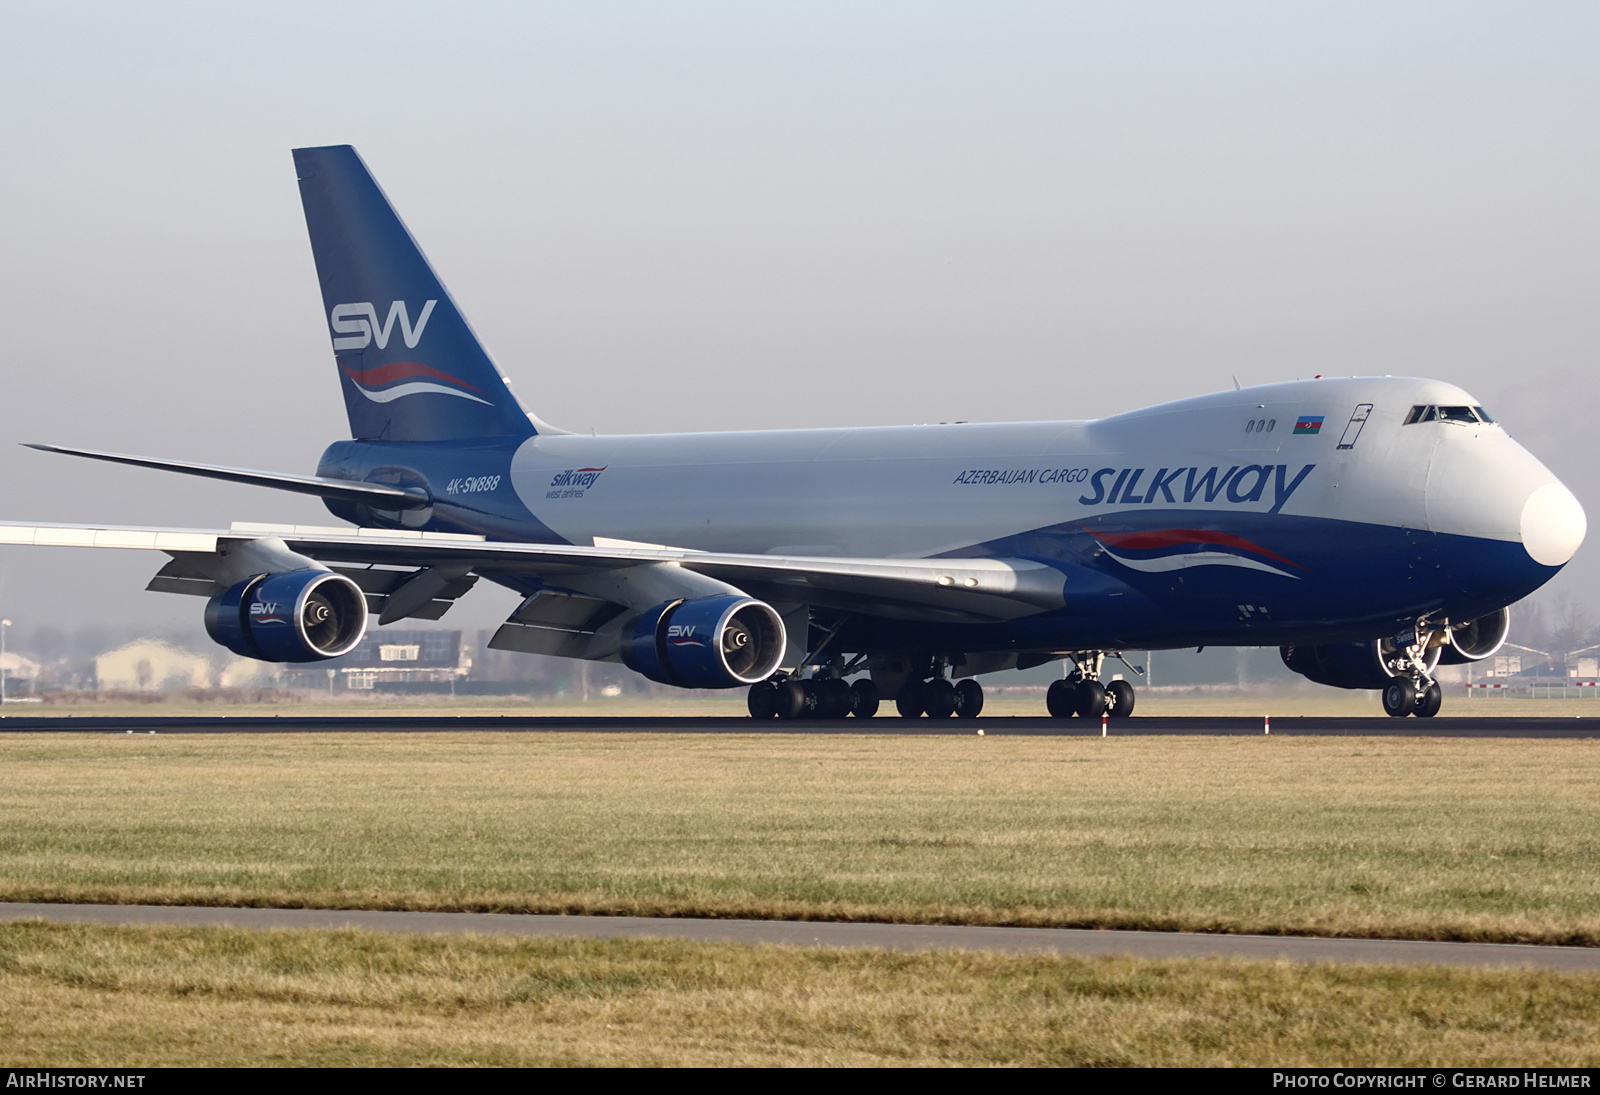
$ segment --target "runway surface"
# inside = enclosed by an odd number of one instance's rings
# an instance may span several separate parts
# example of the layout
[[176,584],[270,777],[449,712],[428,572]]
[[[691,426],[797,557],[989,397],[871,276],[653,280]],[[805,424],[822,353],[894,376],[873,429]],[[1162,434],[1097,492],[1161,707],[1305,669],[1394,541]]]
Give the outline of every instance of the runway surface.
[[158,926],[318,929],[357,928],[383,932],[515,935],[621,939],[674,939],[701,942],[871,948],[906,951],[951,950],[991,951],[1014,954],[1117,955],[1157,959],[1216,957],[1289,961],[1473,967],[1527,967],[1566,973],[1600,973],[1600,948],[1589,948],[1301,937],[929,925],[463,913],[0,903],[0,921],[42,919],[54,922]]
[[[291,715],[119,716],[87,715],[38,716],[0,715],[0,732],[207,733],[424,732],[450,731],[656,733],[971,735],[982,729],[985,734],[1088,737],[1102,734],[1099,721],[1008,716],[937,720],[883,717],[861,720],[759,720],[735,717],[585,717],[449,715],[302,716]],[[1385,717],[1271,717],[1270,732],[1274,735],[1493,738],[1600,738],[1600,717],[1506,717],[1493,715],[1396,719]],[[1109,736],[1174,735],[1250,736],[1266,732],[1261,716],[1193,717],[1136,716],[1107,722]]]

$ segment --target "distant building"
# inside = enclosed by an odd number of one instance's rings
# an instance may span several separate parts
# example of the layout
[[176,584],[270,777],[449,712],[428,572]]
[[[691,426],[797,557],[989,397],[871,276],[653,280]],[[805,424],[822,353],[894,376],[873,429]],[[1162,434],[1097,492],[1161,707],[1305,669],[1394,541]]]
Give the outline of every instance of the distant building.
[[13,652],[8,652],[0,656],[0,671],[9,680],[31,680],[36,678],[42,669],[40,663]]
[[1487,678],[1499,678],[1540,675],[1540,671],[1549,669],[1553,663],[1552,656],[1545,652],[1511,643],[1505,643],[1494,655],[1473,665],[1481,668],[1477,675]]
[[1570,652],[1565,656],[1566,674],[1569,679],[1593,680],[1600,679],[1600,644]]
[[465,678],[470,671],[472,660],[463,650],[460,631],[450,630],[387,630],[370,630],[353,651],[343,657],[309,665],[296,665],[286,675],[285,683],[300,687],[329,687],[331,682],[351,691],[371,691],[386,683],[448,682]]
[[95,673],[98,689],[117,691],[161,691],[179,688],[207,688],[211,686],[212,668],[208,659],[159,641],[146,639],[134,641],[95,658]]

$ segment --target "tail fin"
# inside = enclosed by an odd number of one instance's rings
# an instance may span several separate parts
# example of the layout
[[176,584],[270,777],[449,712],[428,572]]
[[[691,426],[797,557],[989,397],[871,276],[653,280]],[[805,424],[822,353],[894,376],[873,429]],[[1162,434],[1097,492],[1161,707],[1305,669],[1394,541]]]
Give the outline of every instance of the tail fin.
[[293,150],[302,200],[353,438],[404,441],[463,440],[486,437],[527,437],[539,432],[539,423],[521,406],[354,148],[344,145]]

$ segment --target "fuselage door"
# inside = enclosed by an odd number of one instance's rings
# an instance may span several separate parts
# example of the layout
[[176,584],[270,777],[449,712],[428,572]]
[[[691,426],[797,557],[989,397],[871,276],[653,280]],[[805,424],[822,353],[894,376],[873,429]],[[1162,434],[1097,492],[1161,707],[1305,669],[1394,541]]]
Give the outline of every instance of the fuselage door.
[[1359,404],[1354,411],[1337,446],[1338,450],[1347,450],[1353,448],[1372,410],[1372,404]]

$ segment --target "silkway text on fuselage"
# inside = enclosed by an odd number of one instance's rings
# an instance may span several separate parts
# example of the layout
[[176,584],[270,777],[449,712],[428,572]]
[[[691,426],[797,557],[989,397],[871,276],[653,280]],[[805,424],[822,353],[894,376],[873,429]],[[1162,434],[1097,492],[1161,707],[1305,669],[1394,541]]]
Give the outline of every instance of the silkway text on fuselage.
[[[1083,505],[1178,503],[1191,504],[1200,499],[1209,504],[1223,500],[1234,505],[1263,502],[1270,486],[1272,503],[1268,513],[1277,513],[1317,465],[1306,464],[1290,479],[1288,465],[1252,465],[1226,468],[1161,467],[1146,481],[1146,468],[1102,468],[1090,474],[1086,469],[966,469],[955,478],[954,484],[985,486],[1082,482],[1087,478],[1091,492],[1080,496],[1077,501]],[[1115,477],[1108,487],[1106,481]]]

